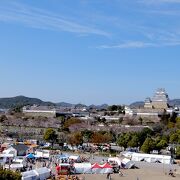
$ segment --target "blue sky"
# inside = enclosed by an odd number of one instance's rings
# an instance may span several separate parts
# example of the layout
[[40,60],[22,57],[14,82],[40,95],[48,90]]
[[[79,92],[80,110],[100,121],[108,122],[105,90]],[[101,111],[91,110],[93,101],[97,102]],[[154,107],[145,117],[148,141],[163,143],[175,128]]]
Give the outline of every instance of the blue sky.
[[6,97],[20,95],[35,97],[56,102],[64,101],[74,103],[97,104],[107,103],[112,104],[128,104],[137,100],[143,100],[148,96],[152,96],[155,90],[160,87],[166,88],[170,98],[180,98],[180,83],[179,78],[180,56],[180,0],[74,0],[40,0],[36,1],[22,0],[1,0],[0,5],[0,74],[1,80],[0,97]]

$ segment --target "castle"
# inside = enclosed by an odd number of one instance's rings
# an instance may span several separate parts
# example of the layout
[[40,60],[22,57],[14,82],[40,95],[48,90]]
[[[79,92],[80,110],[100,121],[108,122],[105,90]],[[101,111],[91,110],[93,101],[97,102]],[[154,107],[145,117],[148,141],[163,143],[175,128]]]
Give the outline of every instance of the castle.
[[168,94],[166,93],[165,89],[161,88],[157,89],[157,90],[152,98],[146,98],[144,102],[144,107],[142,108],[136,108],[132,109],[129,107],[125,107],[125,114],[129,116],[133,116],[150,117],[157,117],[161,116],[164,112],[165,111],[171,114],[173,110],[169,108],[168,102],[169,100]]
[[169,107],[168,103],[169,99],[168,95],[165,90],[166,89],[160,88],[159,90],[158,88],[154,95],[152,99],[148,98],[145,99],[145,101],[144,108],[147,109],[167,109]]

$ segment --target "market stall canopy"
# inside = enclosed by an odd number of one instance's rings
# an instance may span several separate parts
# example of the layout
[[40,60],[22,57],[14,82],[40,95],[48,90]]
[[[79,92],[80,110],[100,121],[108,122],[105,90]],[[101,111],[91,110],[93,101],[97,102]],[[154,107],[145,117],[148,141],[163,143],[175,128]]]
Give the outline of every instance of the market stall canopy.
[[49,178],[50,176],[50,169],[47,168],[47,167],[43,167],[35,170],[37,172],[39,179],[39,180],[43,180]]
[[32,159],[35,158],[35,155],[34,155],[31,153],[27,155],[26,158]]
[[113,173],[113,169],[111,165],[107,163],[104,164],[100,166],[102,167],[102,168],[100,172],[102,174]]
[[103,168],[112,168],[112,166],[110,164],[106,163],[100,166]]
[[91,174],[92,173],[91,164],[92,163],[74,163],[74,165],[73,165],[75,169],[75,173],[80,174]]
[[38,177],[38,175],[36,171],[35,170],[31,170],[31,171],[22,172],[21,174],[22,176],[22,180],[33,180],[31,179],[36,180]]
[[173,158],[172,160],[171,156],[164,155],[150,154],[137,153],[133,153],[132,156],[132,160],[135,161],[143,161],[151,163],[160,163],[169,164],[173,163]]
[[108,158],[108,162],[113,164],[114,163],[118,165],[119,166],[121,166],[121,159],[117,157],[111,157],[113,158]]
[[28,171],[21,173],[22,175],[22,180],[42,180],[46,179],[50,177],[50,169],[46,168],[47,167],[43,167],[41,168],[33,170],[29,171]]
[[57,158],[62,159],[68,159],[69,157],[69,156],[65,154],[62,154],[57,156],[59,157]]
[[122,163],[124,166],[124,168],[130,169],[134,167],[135,165],[135,163],[129,159],[125,158],[123,160],[122,158]]
[[91,168],[93,169],[98,168],[102,168],[98,163],[94,163]]
[[69,159],[72,160],[77,161],[75,162],[80,162],[81,160],[80,156],[76,155],[78,156],[74,155],[69,156]]

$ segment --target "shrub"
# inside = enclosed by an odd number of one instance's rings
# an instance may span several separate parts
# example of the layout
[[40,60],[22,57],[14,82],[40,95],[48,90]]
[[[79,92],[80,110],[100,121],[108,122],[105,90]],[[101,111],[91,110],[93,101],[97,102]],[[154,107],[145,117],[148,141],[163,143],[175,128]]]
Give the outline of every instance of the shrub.
[[14,172],[10,170],[7,170],[0,168],[0,179],[3,180],[21,180],[21,174],[17,172]]

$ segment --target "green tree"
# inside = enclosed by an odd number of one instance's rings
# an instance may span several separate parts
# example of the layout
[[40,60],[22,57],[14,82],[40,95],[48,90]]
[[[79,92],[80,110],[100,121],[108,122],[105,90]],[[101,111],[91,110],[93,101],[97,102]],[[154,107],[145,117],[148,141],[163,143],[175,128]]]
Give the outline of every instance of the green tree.
[[13,172],[13,171],[0,168],[0,180],[21,180],[21,174],[17,172]]
[[57,136],[58,137],[56,133],[56,131],[51,128],[49,128],[45,131],[44,136],[44,140],[46,140],[46,141],[51,143],[52,147],[52,149],[54,144],[57,140]]
[[148,153],[152,150],[154,149],[154,143],[152,139],[148,137],[147,137],[142,146],[141,149],[144,153]]
[[138,147],[139,145],[139,139],[137,135],[133,135],[131,140],[128,142],[128,146],[131,147]]
[[175,124],[177,129],[179,129],[180,131],[180,117],[177,117],[176,120],[176,124]]
[[180,147],[179,145],[176,149],[176,154],[177,158],[180,158]]
[[110,111],[117,111],[118,110],[118,106],[116,105],[111,105],[113,106],[109,106],[108,109]]
[[122,136],[121,134],[117,140],[117,144],[121,147],[127,148],[127,143],[124,137],[124,134],[122,134]]
[[167,126],[169,129],[174,128],[175,127],[175,123],[170,121],[169,119]]
[[139,143],[141,147],[147,137],[152,136],[153,135],[153,131],[152,130],[148,128],[144,128],[141,132],[137,133],[138,139],[139,137]]
[[160,150],[164,148],[167,147],[168,144],[167,141],[162,139],[163,140],[159,140],[161,141],[155,146]]
[[124,138],[127,145],[128,143],[131,139],[132,137],[131,133],[126,133],[124,136]]
[[93,134],[93,132],[89,130],[84,130],[82,133],[83,138],[85,142],[89,142]]
[[170,143],[176,143],[174,144],[178,143],[179,138],[179,134],[177,133],[173,133],[175,134],[170,135],[170,141],[169,139]]

